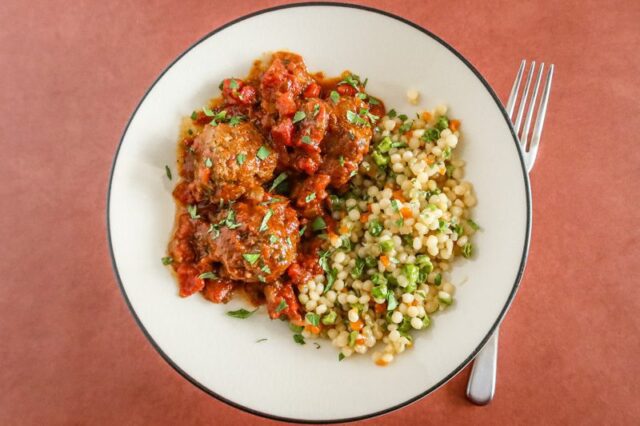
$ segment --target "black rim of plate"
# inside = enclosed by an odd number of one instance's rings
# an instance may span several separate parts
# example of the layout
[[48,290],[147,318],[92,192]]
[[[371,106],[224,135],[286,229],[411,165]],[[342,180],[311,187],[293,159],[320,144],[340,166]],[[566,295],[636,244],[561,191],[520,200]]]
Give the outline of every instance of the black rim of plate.
[[[137,324],[154,348],[173,369],[198,388],[226,404],[255,415],[279,421],[313,424],[350,422],[372,418],[397,410],[415,402],[435,391],[454,377],[475,358],[502,321],[512,302],[519,287],[526,263],[529,249],[531,228],[531,194],[529,180],[519,142],[510,120],[499,99],[489,84],[472,64],[460,53],[439,37],[421,26],[397,15],[371,7],[337,2],[304,2],[277,6],[253,12],[229,22],[212,31],[197,41],[183,52],[164,69],[147,90],[128,120],[121,137],[113,160],[109,179],[106,208],[106,218],[108,242],[112,265],[122,294],[129,309]],[[481,82],[492,97],[508,125],[518,152],[525,186],[527,207],[526,232],[521,261],[511,292],[503,308],[495,322],[485,337],[472,353],[457,367],[438,383],[421,393],[401,403],[386,409],[359,416],[341,419],[313,420],[289,418],[258,411],[225,398],[200,383],[180,368],[157,344],[141,322],[131,304],[122,283],[116,263],[112,243],[109,214],[111,193],[114,172],[121,146],[133,118],[148,95],[165,73],[185,55],[205,40],[228,27],[252,17],[280,10],[307,6],[322,6],[352,8],[383,15],[401,22],[417,30],[441,44],[465,64]]]

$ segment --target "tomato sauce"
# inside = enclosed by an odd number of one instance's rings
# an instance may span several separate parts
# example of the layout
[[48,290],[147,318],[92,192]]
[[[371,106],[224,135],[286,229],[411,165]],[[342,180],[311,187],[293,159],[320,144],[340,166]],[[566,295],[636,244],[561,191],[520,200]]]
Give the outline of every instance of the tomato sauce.
[[334,225],[328,210],[330,193],[344,191],[369,148],[374,126],[385,111],[382,102],[365,93],[366,82],[348,71],[336,78],[324,78],[322,73],[310,74],[301,56],[288,52],[275,52],[267,62],[256,61],[246,79],[228,78],[220,82],[221,95],[199,111],[194,111],[185,124],[178,147],[179,180],[173,192],[176,203],[176,226],[167,250],[179,284],[180,295],[184,297],[200,292],[207,299],[215,303],[226,303],[236,291],[243,290],[253,304],[266,303],[271,318],[286,318],[294,324],[302,325],[304,320],[297,296],[298,288],[323,271],[321,255],[328,234]]

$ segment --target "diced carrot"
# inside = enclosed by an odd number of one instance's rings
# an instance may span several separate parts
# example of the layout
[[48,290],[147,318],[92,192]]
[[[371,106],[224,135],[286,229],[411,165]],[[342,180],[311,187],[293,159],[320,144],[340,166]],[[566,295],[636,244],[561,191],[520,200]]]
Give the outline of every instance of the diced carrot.
[[433,165],[435,162],[435,156],[432,154],[428,154],[427,157],[427,164],[429,165]]
[[405,206],[400,209],[400,212],[405,219],[413,217],[413,213],[410,207]]
[[310,325],[306,325],[305,328],[306,331],[313,334],[318,334],[320,333],[320,329],[318,326]]
[[375,361],[375,363],[376,365],[381,366],[383,367],[388,365],[388,363],[382,359],[382,357]]
[[369,213],[362,213],[360,217],[360,222],[364,224],[365,223],[368,221]]
[[390,263],[390,261],[388,257],[384,255],[382,255],[381,257],[380,255],[380,260],[385,267],[387,267]]
[[356,339],[355,343],[358,345],[364,345],[365,341],[365,339],[363,338],[360,338]]
[[345,225],[341,225],[339,229],[340,234],[347,234],[349,232],[349,228]]
[[356,331],[360,331],[363,327],[364,325],[362,321],[363,320],[358,319],[358,320],[354,322],[350,322],[350,326],[352,330]]
[[386,312],[387,308],[387,306],[386,301],[385,303],[379,304],[375,304],[375,312],[379,314],[382,313]]
[[461,124],[459,120],[450,120],[449,123],[449,129],[453,132],[457,131],[459,129],[460,125]]
[[428,122],[429,121],[432,119],[432,115],[428,111],[424,111],[421,116],[423,120]]
[[401,190],[395,190],[397,191],[393,191],[393,198],[403,202],[406,201],[406,200]]
[[339,240],[340,237],[334,233],[333,232],[329,232],[328,234],[328,238],[329,240],[332,244],[336,243],[336,240]]
[[404,134],[407,138],[411,138],[413,133],[413,130],[410,130],[405,133]]

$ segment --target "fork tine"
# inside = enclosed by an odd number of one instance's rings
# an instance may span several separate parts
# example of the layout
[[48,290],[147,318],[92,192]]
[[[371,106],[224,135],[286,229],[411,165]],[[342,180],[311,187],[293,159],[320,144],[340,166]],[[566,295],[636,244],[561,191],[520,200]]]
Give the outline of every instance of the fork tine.
[[528,136],[532,118],[535,108],[535,104],[539,90],[540,85],[545,65],[544,63],[541,63],[531,99],[528,108],[520,140],[522,144],[523,149],[527,149]]
[[[520,126],[522,123],[522,119],[528,96],[529,91],[531,86],[531,83],[535,68],[536,64],[535,61],[532,61],[530,67],[527,77],[526,83],[524,87],[523,92],[514,126],[517,135],[520,130]],[[527,145],[522,144],[523,148]]]
[[526,64],[526,60],[522,59],[521,63],[515,80],[506,106],[506,110],[510,120],[513,113],[515,102],[519,89],[524,69]]
[[536,158],[540,139],[545,119],[548,102],[550,94],[551,87],[554,70],[554,65],[551,63],[547,76],[547,78],[543,92],[539,109],[533,131],[530,150],[531,160],[529,170],[530,171]]

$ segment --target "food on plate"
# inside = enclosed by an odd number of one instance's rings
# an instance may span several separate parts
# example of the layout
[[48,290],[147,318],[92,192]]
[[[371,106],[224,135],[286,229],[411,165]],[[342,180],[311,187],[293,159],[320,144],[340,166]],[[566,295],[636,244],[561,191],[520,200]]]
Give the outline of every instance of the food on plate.
[[[240,292],[254,305],[265,304],[270,317],[289,321],[296,343],[304,344],[307,339],[328,338],[340,350],[339,359],[371,350],[376,364],[385,365],[412,344],[411,331],[428,327],[431,315],[452,303],[455,288],[446,277],[455,256],[471,257],[473,247],[470,240],[477,227],[468,210],[476,203],[470,183],[462,181],[464,161],[452,158],[459,139],[459,121],[447,118],[445,107],[423,112],[414,119],[386,110],[382,101],[366,92],[367,80],[347,71],[335,79],[309,72],[301,56],[288,52],[275,52],[266,61],[256,61],[247,78],[227,78],[218,86],[222,94],[184,120],[178,147],[178,181],[172,193],[176,201],[175,228],[163,263],[173,267],[179,286],[179,294],[184,297],[199,293],[214,303],[224,303]],[[247,318],[252,312],[244,310],[229,313],[236,318]]]

